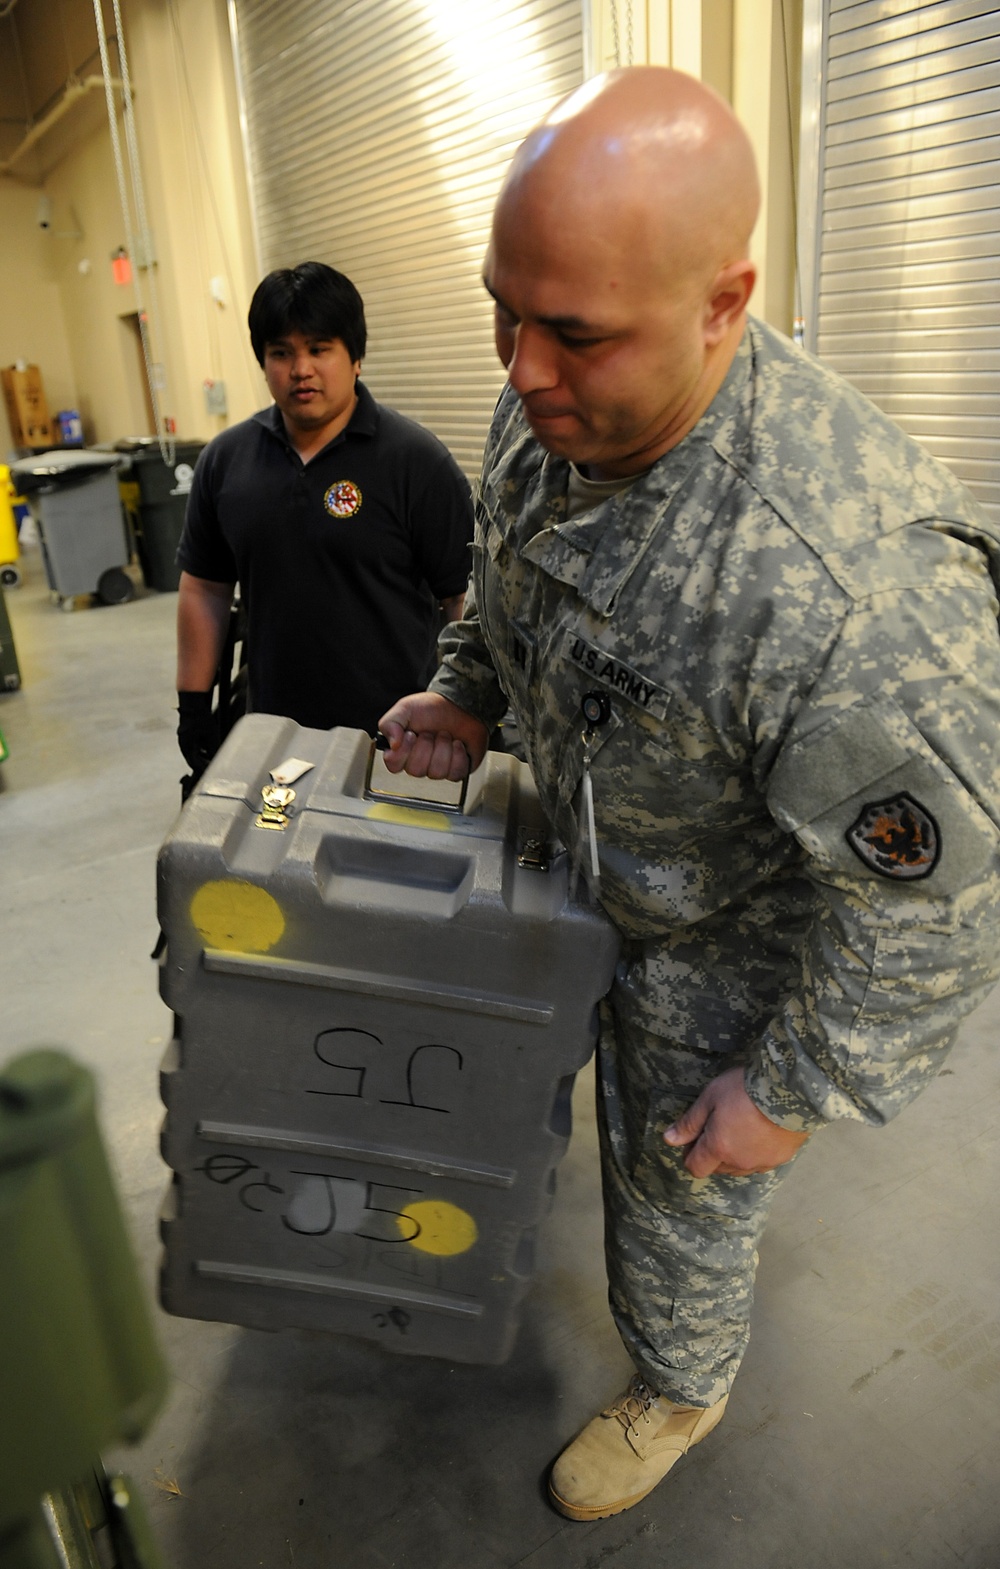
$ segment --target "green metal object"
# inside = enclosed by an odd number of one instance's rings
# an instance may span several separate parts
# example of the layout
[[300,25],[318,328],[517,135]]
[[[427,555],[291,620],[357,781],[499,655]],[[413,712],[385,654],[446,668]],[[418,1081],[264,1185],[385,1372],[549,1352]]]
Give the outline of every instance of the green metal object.
[[21,674],[8,612],[6,606],[2,584],[0,584],[0,691],[17,691],[21,685]]
[[108,1476],[99,1465],[84,1481],[45,1496],[29,1521],[23,1522],[0,1540],[0,1564],[5,1569],[165,1569],[144,1511],[126,1476]]
[[[141,1438],[162,1401],[168,1384],[97,1125],[93,1076],[62,1053],[40,1048],[11,1061],[0,1075],[0,1452],[0,1569],[48,1569],[48,1565],[154,1566],[156,1556],[108,1556],[107,1543],[128,1539],[136,1504],[124,1478],[107,1481],[95,1460],[104,1447]],[[78,1558],[72,1558],[59,1530],[79,1536]],[[103,1533],[107,1541],[103,1557],[97,1550]]]

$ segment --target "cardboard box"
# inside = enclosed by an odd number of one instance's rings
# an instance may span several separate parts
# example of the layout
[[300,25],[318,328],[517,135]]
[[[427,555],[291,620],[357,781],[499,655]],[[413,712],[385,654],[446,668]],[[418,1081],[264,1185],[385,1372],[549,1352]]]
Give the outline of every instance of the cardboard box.
[[48,412],[40,369],[34,365],[26,365],[22,370],[14,366],[4,368],[0,373],[11,431],[12,439],[16,447],[43,448],[52,446],[56,440]]

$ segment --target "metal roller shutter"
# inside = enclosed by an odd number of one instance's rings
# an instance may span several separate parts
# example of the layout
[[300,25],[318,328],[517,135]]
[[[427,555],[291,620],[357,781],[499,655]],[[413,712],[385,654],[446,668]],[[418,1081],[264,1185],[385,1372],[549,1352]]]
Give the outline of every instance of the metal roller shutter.
[[820,220],[815,311],[807,322],[807,343],[958,474],[996,521],[1000,514],[1000,10],[979,0],[954,0],[905,6],[900,0],[828,0],[824,13]]
[[370,336],[364,376],[375,396],[433,429],[470,474],[478,472],[485,432],[504,377],[492,341],[492,316],[479,279],[496,189],[515,146],[552,103],[582,81],[582,5],[577,0],[404,0],[235,0],[234,12],[258,242],[265,271],[315,257],[349,274],[364,295]]

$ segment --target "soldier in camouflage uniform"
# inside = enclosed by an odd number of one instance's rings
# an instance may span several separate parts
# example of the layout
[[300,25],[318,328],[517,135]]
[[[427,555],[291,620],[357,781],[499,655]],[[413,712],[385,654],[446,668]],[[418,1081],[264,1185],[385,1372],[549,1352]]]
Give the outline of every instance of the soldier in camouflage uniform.
[[[1000,651],[997,616],[1000,543],[962,487],[856,391],[744,312],[754,273],[745,256],[754,177],[741,131],[713,95],[675,72],[623,71],[561,108],[521,150],[501,195],[485,280],[497,303],[497,342],[511,379],[490,426],[478,504],[473,583],[462,622],[446,630],[433,698],[406,699],[385,717],[390,768],[458,776],[510,701],[553,829],[588,868],[595,862],[601,902],[625,938],[625,957],[602,1013],[599,1103],[611,1309],[638,1372],[627,1393],[594,1419],[557,1462],[549,1487],[555,1506],[575,1520],[609,1515],[638,1501],[719,1420],[747,1342],[757,1243],[779,1178],[811,1132],[840,1117],[882,1125],[937,1074],[960,1021],[998,978]],[[686,210],[676,142],[663,178],[712,265],[693,307],[676,242],[677,295],[704,346],[673,401],[627,408],[612,358],[633,327],[646,351],[658,330],[665,386],[690,344],[619,297],[644,260],[630,218],[655,204],[649,166],[680,124],[701,207],[714,178],[734,231],[727,249]],[[595,186],[612,208],[612,235],[579,281],[566,230],[596,222]],[[637,195],[622,195],[632,161]],[[539,241],[550,213],[559,235]]]

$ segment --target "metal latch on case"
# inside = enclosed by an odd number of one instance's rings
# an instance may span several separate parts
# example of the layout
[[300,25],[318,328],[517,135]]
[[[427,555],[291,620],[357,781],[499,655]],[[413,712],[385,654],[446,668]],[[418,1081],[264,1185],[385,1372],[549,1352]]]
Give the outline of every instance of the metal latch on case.
[[527,838],[524,842],[517,859],[520,867],[541,872],[548,872],[550,868],[551,856],[551,848],[547,840],[536,838]]
[[282,830],[287,827],[290,815],[288,810],[295,799],[296,792],[288,786],[269,784],[262,787],[262,810],[255,820],[255,826],[277,830]]

